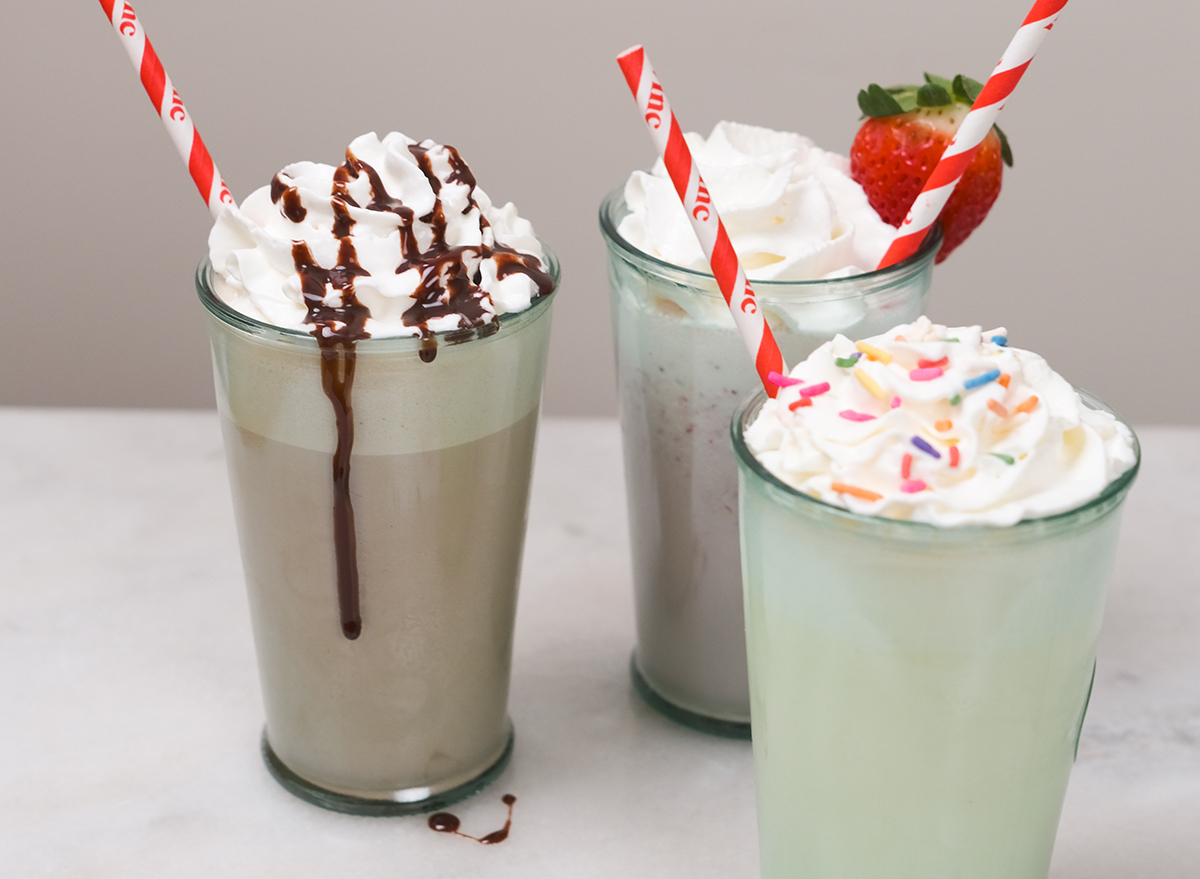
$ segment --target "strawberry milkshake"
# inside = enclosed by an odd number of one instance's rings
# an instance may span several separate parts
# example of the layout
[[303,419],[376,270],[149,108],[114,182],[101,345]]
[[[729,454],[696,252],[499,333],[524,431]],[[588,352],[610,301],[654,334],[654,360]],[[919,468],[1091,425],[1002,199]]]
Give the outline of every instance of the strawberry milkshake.
[[[738,400],[760,383],[661,160],[650,173],[634,172],[623,190],[612,193],[601,206],[600,223],[608,251],[638,631],[632,671],[636,688],[652,706],[674,720],[716,734],[748,738],[750,710],[742,607],[737,519],[736,467],[728,441],[728,420]],[[848,159],[822,150],[802,136],[721,122],[707,139],[691,133],[686,137],[786,362],[796,362],[837,333],[871,334],[922,313],[940,237],[935,232],[917,257],[881,272],[872,271],[894,234],[849,175]]]

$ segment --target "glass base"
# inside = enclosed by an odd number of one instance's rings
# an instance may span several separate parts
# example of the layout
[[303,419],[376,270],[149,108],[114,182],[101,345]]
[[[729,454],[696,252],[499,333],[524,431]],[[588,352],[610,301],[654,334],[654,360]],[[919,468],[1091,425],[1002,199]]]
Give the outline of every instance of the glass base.
[[394,799],[378,799],[358,797],[324,789],[299,776],[286,766],[271,747],[264,728],[261,744],[263,758],[270,773],[289,792],[307,802],[325,809],[350,814],[376,817],[412,815],[439,810],[480,792],[500,776],[509,763],[512,754],[514,737],[510,731],[505,749],[494,764],[472,780],[440,793],[411,800],[404,799],[406,794],[421,796],[422,788],[393,792]]
[[747,722],[732,721],[712,717],[694,712],[669,701],[651,687],[638,668],[635,655],[631,657],[630,669],[633,686],[638,695],[655,711],[669,720],[694,730],[711,735],[738,740],[751,740],[751,724]]

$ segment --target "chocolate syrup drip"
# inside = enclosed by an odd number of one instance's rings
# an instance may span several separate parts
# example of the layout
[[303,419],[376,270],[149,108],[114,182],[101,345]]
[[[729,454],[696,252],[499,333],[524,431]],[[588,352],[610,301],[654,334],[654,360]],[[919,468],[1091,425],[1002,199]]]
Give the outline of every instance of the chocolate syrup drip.
[[493,314],[485,308],[485,299],[479,295],[477,262],[480,247],[457,247],[444,249],[435,255],[428,252],[421,268],[421,281],[412,295],[417,301],[405,311],[402,319],[405,326],[426,326],[429,321],[446,316],[457,315],[459,328],[464,329],[479,326],[489,321]]
[[401,220],[399,228],[401,253],[404,259],[397,271],[397,275],[411,266],[413,260],[420,258],[420,249],[413,227],[415,212],[401,201],[391,196],[387,191],[377,170],[368,163],[358,160],[348,148],[346,161],[335,173],[335,182],[341,172],[356,179],[360,173],[365,173],[371,186],[372,198],[366,207],[369,210],[394,213]]
[[282,211],[285,217],[296,224],[303,221],[307,215],[307,210],[301,203],[298,188],[288,185],[278,174],[272,179],[271,190],[271,196],[272,202],[278,204],[282,197],[283,203]]
[[504,827],[482,837],[476,837],[460,832],[461,823],[459,817],[447,812],[441,812],[433,814],[428,820],[428,826],[434,831],[454,834],[487,845],[497,844],[507,839],[511,828],[513,808],[517,798],[510,794],[505,794],[502,798],[502,802],[507,806],[508,812]]
[[460,819],[456,816],[450,813],[444,812],[439,812],[431,816],[428,820],[428,826],[433,830],[438,832],[453,833],[457,834],[461,825]]
[[[422,274],[420,283],[412,296],[417,302],[404,312],[402,320],[405,325],[421,327],[426,341],[434,338],[427,328],[429,321],[449,315],[457,315],[459,329],[470,329],[494,322],[494,315],[485,306],[485,296],[478,287],[481,280],[479,265],[484,259],[494,258],[498,265],[498,278],[517,273],[526,274],[534,283],[539,297],[553,292],[553,281],[536,258],[502,245],[486,245],[449,247],[446,242],[447,223],[440,197],[431,212],[421,217],[420,221],[428,224],[433,232],[431,245],[425,252],[404,249],[405,260],[397,269],[398,274],[419,265]],[[473,191],[476,184],[475,177],[456,149],[446,145],[447,161],[452,170],[445,180],[466,185]],[[428,149],[420,144],[412,144],[408,148],[436,194],[441,192],[442,183],[434,172]],[[436,344],[421,349],[422,359],[431,362],[436,355]],[[462,213],[466,214],[479,206],[470,194]],[[480,221],[484,229],[489,227],[481,212]]]
[[357,179],[357,172],[347,165],[353,155],[347,150],[348,162],[335,169],[332,194],[335,199],[339,199],[347,205],[359,207],[358,203],[349,192],[347,184],[352,179]]
[[541,270],[539,261],[504,245],[497,244],[493,248],[492,257],[498,266],[497,277],[502,280],[510,275],[518,273],[526,275],[535,284],[537,298],[553,293],[554,285],[552,277],[545,271]]
[[331,201],[334,215],[334,223],[332,229],[332,234],[339,239],[346,239],[350,234],[355,222],[350,216],[347,206],[343,201],[336,198]]
[[[420,144],[412,144],[407,147],[416,160],[419,167],[426,177],[436,197],[440,193],[441,181],[432,170],[432,163],[428,156],[428,149]],[[450,147],[446,147],[452,154],[457,155],[457,151]]]
[[422,361],[426,363],[432,363],[436,357],[437,351],[437,338],[432,334],[422,338],[419,352],[419,356]]
[[[343,636],[356,640],[362,630],[353,507],[350,495],[350,462],[354,439],[351,397],[356,360],[355,343],[371,335],[364,329],[371,312],[358,301],[354,287],[355,278],[370,275],[360,266],[350,236],[355,223],[349,209],[361,207],[349,190],[349,184],[365,173],[372,192],[366,209],[397,215],[402,259],[396,274],[418,268],[422,278],[411,297],[417,301],[403,313],[403,325],[420,328],[420,359],[428,364],[437,356],[437,337],[427,326],[430,320],[453,315],[458,317],[458,334],[478,330],[478,335],[489,335],[499,329],[499,323],[485,305],[487,295],[479,289],[481,261],[493,257],[500,279],[519,272],[533,280],[539,297],[553,292],[553,281],[536,258],[502,245],[448,246],[446,242],[447,223],[440,197],[430,212],[418,219],[432,229],[431,246],[422,252],[414,229],[415,211],[389,194],[377,170],[347,150],[345,162],[334,171],[330,200],[334,218],[332,235],[340,241],[337,265],[328,269],[317,265],[305,241],[293,241],[292,254],[308,313],[305,319],[320,347],[323,390],[334,408],[338,443],[333,457],[334,531],[339,606]],[[271,183],[271,197],[288,219],[297,224],[307,217],[297,189],[277,174]],[[455,148],[446,146],[451,171],[446,181],[467,185],[469,191],[463,215],[478,207],[472,195],[477,180]],[[426,147],[414,144],[408,147],[436,195],[442,191]],[[489,845],[508,837],[508,822],[504,829],[477,840]],[[441,812],[433,818],[452,820],[454,826],[433,828],[457,833],[457,817]],[[513,796],[505,795],[510,821]],[[336,291],[333,305],[326,301],[329,289]],[[485,232],[489,226],[480,212],[480,221]],[[465,334],[449,341],[465,341]]]
[[[447,147],[449,154],[449,160],[452,170],[447,178],[447,182],[455,182],[465,184],[473,192],[477,184],[476,179],[459,153],[453,147]],[[463,211],[464,215],[474,203],[472,198],[470,205]]]
[[[339,607],[342,630],[346,639],[355,640],[361,633],[356,543],[353,508],[350,493],[350,458],[354,440],[351,394],[356,360],[355,342],[369,336],[364,327],[370,311],[357,300],[353,286],[354,277],[369,275],[358,264],[354,247],[347,236],[340,241],[338,263],[333,269],[326,269],[316,264],[306,243],[294,241],[292,251],[294,265],[301,279],[301,289],[308,312],[305,322],[311,325],[322,356],[321,369],[323,390],[333,406],[337,433],[337,443],[332,464],[334,495],[334,537]],[[326,287],[339,291],[341,301],[338,306],[326,303]]]

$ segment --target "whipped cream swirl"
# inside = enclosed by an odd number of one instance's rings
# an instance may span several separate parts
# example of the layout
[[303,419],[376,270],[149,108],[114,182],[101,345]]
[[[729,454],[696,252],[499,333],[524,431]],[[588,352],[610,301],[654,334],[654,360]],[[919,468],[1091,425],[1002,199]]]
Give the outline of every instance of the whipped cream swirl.
[[[730,122],[719,122],[707,139],[693,132],[684,135],[745,271],[752,280],[811,280],[860,274],[877,266],[896,230],[879,218],[859,184],[849,177],[849,159],[816,147],[811,140],[800,135]],[[619,224],[618,232],[635,247],[660,259],[687,268],[708,272],[708,265],[661,158],[650,173],[635,171],[626,183],[625,200],[630,212]]]
[[498,314],[523,311],[535,297],[551,292],[553,285],[543,266],[545,256],[529,222],[519,217],[514,206],[494,207],[455,148],[411,139],[395,131],[380,140],[373,132],[354,139],[341,166],[302,161],[285,167],[270,184],[251,193],[239,207],[225,208],[209,235],[210,258],[216,273],[215,292],[232,307],[248,316],[278,326],[355,339],[371,336],[421,336],[490,324]]
[[1004,328],[982,333],[980,326],[947,328],[924,318],[856,344],[840,334],[794,368],[775,399],[768,400],[744,436],[747,446],[770,472],[784,482],[823,501],[862,513],[948,526],[976,524],[1004,525],[1070,510],[1098,496],[1108,484],[1136,463],[1131,429],[1110,414],[1087,407],[1073,387],[1032,352],[1008,347]]

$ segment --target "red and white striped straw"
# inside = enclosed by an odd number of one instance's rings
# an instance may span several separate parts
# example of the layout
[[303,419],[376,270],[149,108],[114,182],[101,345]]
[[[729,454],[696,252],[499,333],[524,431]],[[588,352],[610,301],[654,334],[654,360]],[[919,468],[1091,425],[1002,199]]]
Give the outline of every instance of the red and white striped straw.
[[883,268],[901,261],[918,250],[928,230],[937,219],[980,144],[990,131],[1006,101],[1025,72],[1047,33],[1051,30],[1067,0],[1037,0],[972,106],[908,213],[878,267]]
[[768,396],[774,398],[779,389],[770,378],[770,373],[785,374],[786,370],[781,352],[758,306],[757,301],[684,138],[682,131],[662,88],[641,46],[634,46],[618,56],[617,60],[642,113],[652,139],[664,161],[665,165],[736,324],[755,362],[755,366]]
[[181,100],[164,69],[131,5],[123,0],[99,0],[139,75],[145,89],[214,218],[218,216],[224,204],[234,204],[233,199]]

